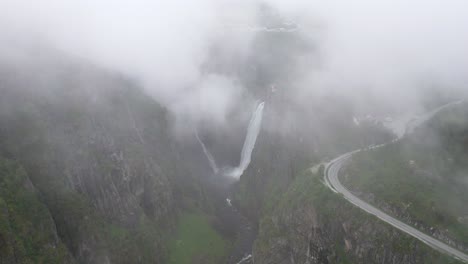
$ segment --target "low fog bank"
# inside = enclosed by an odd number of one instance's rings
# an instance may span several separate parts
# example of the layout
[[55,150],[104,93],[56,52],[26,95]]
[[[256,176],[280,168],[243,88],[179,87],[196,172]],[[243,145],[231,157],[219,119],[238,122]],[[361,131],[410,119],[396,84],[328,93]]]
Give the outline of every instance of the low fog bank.
[[[359,0],[347,3],[336,1],[256,1],[205,0],[199,1],[107,1],[40,1],[19,0],[0,2],[0,55],[3,64],[13,65],[17,71],[28,70],[25,66],[34,62],[34,58],[56,53],[49,62],[60,69],[62,60],[74,59],[120,74],[144,87],[147,92],[174,114],[174,124],[180,134],[191,134],[194,126],[209,131],[215,130],[229,138],[231,128],[244,129],[251,113],[249,108],[257,100],[277,100],[276,104],[269,104],[269,114],[283,121],[283,125],[266,127],[273,129],[288,127],[287,119],[299,109],[308,111],[310,104],[331,97],[340,97],[352,102],[355,114],[364,116],[369,114],[385,116],[391,113],[402,113],[421,110],[446,101],[465,96],[468,78],[468,30],[467,3],[455,0],[381,1]],[[50,65],[40,65],[38,75],[53,79],[54,71],[47,71]]]

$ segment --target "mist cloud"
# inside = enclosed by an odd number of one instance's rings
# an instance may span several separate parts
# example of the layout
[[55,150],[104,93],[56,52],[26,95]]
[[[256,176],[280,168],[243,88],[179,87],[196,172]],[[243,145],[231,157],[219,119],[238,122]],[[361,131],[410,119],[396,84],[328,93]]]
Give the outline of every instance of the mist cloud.
[[[210,72],[206,68],[206,62],[211,55],[213,47],[222,47],[222,52],[217,55],[233,63],[245,56],[255,56],[251,43],[262,28],[271,30],[258,23],[259,1],[206,0],[192,1],[102,0],[98,1],[46,0],[42,1],[22,0],[5,0],[0,3],[0,37],[6,42],[12,39],[20,39],[28,45],[49,45],[102,66],[127,74],[139,80],[154,97],[177,113],[190,114],[194,120],[209,119],[222,124],[230,111],[234,111],[245,89],[234,74]],[[310,59],[297,59],[297,78],[291,81],[289,89],[300,97],[328,93],[337,93],[351,97],[369,94],[387,103],[412,104],[424,93],[424,83],[435,83],[444,89],[453,88],[465,90],[468,78],[468,2],[455,0],[375,1],[366,0],[344,1],[293,1],[270,0],[263,2],[277,10],[285,19],[298,25],[299,33],[317,45],[316,54]],[[314,58],[320,58],[320,66],[316,67]]]
[[178,111],[185,109],[219,121],[223,120],[240,89],[233,76],[215,76],[202,70],[212,44],[229,40],[225,46],[225,53],[241,53],[244,48],[243,40],[248,41],[248,35],[245,31],[240,38],[233,34],[223,36],[227,24],[240,19],[245,21],[254,16],[249,13],[250,5],[240,3],[232,4],[227,1],[204,0],[198,1],[148,1],[144,0],[130,1],[112,1],[108,0],[96,1],[68,1],[54,0],[38,1],[21,0],[17,1],[1,1],[0,6],[0,32],[3,40],[21,39],[26,46],[40,45],[53,47],[104,67],[124,73],[136,79],[159,101]]
[[314,74],[309,75],[306,83],[329,89],[338,89],[340,94],[353,95],[367,93],[372,93],[386,101],[397,103],[402,101],[415,102],[424,90],[423,84],[434,83],[442,89],[458,88],[467,91],[468,71],[468,7],[468,2],[455,0],[443,1],[438,0],[392,1],[374,1],[366,0],[344,1],[272,1],[277,8],[297,17],[312,17],[324,28],[325,36],[320,44],[324,65]]

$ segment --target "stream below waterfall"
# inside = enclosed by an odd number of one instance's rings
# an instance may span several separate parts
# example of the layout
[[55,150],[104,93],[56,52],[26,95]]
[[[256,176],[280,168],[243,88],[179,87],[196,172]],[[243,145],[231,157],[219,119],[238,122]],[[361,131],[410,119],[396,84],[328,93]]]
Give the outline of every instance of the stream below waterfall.
[[257,231],[255,225],[251,223],[249,219],[243,215],[241,211],[236,208],[235,205],[231,204],[230,200],[227,198],[225,202],[225,206],[220,210],[218,215],[224,223],[230,226],[229,228],[235,232],[235,241],[232,248],[231,252],[228,258],[227,264],[244,264],[251,263],[252,250],[253,244],[255,240],[257,235]]

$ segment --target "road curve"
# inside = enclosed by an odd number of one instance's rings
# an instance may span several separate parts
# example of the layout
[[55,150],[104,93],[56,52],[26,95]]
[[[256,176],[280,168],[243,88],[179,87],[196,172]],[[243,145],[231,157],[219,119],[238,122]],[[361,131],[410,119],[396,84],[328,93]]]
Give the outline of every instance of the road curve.
[[346,161],[350,159],[354,153],[361,151],[361,149],[353,152],[347,153],[339,157],[328,163],[325,169],[325,177],[326,185],[334,191],[343,195],[345,199],[361,209],[375,216],[391,225],[412,236],[435,249],[452,256],[455,258],[468,263],[468,255],[434,238],[406,224],[383,212],[377,208],[367,203],[354,195],[343,186],[339,181],[338,176],[339,172]]
[[[356,153],[370,149],[381,147],[393,143],[399,139],[396,139],[389,143],[376,146],[371,146],[365,149],[359,149],[342,155],[329,162],[325,167],[324,174],[325,185],[333,191],[333,192],[342,194],[345,199],[366,212],[375,216],[402,231],[423,242],[433,248],[464,262],[468,263],[468,255],[448,245],[443,242],[432,237],[408,225],[385,213],[354,195],[341,184],[339,180],[339,173],[345,163]],[[433,116],[437,112],[449,105],[457,104],[461,101],[458,101],[439,108],[430,112],[424,116],[424,121]]]

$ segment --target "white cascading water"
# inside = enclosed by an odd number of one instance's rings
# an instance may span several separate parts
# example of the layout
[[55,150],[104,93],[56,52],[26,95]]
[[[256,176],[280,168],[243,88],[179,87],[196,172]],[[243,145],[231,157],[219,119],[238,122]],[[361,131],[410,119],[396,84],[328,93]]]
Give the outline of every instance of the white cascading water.
[[261,126],[263,111],[265,103],[261,102],[257,107],[251,118],[248,128],[246,137],[241,153],[240,161],[239,166],[234,168],[230,170],[225,173],[227,175],[235,178],[239,178],[247,168],[251,161],[251,157]]
[[202,140],[200,139],[197,131],[195,131],[195,134],[198,141],[202,147],[203,151],[209,162],[210,166],[215,174],[217,174],[219,170],[213,157],[206,147]]
[[[238,166],[234,168],[223,168],[222,174],[228,176],[238,179],[249,165],[251,161],[251,157],[255,144],[257,138],[260,131],[265,102],[260,102],[253,114],[249,123],[246,136],[241,153],[240,162]],[[210,166],[216,175],[219,171],[219,170],[213,157],[206,147],[202,140],[199,137],[197,132],[195,132],[197,139],[202,147],[203,151],[209,162]]]

